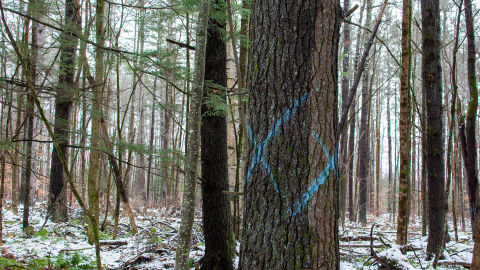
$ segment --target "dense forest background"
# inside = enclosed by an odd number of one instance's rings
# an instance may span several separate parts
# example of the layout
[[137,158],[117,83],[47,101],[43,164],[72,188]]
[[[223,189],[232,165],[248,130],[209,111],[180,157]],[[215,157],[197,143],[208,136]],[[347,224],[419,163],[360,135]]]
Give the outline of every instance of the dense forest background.
[[[201,219],[206,251],[201,261],[202,269],[233,269],[232,259],[238,254],[240,269],[276,269],[315,268],[309,261],[328,261],[329,268],[339,268],[339,228],[368,225],[381,216],[395,228],[396,244],[406,247],[411,226],[428,239],[424,257],[438,260],[449,236],[458,242],[460,233],[467,234],[473,246],[479,218],[478,159],[479,132],[478,115],[479,39],[474,37],[480,28],[477,1],[464,0],[380,1],[328,1],[311,9],[327,14],[321,28],[310,28],[304,21],[316,22],[304,8],[311,4],[283,0],[269,6],[262,2],[238,1],[61,0],[1,0],[0,113],[0,210],[20,216],[23,230],[32,228],[30,210],[42,205],[45,219],[61,224],[75,218],[75,210],[82,209],[83,221],[88,223],[88,242],[96,245],[96,256],[100,259],[100,235],[110,229],[115,240],[123,215],[133,236],[142,228],[138,220],[145,209],[163,209],[169,214],[180,212],[175,269],[187,269],[195,214]],[[314,61],[326,75],[307,82],[298,75],[312,66]],[[258,240],[256,232],[265,232],[264,238],[296,243],[281,255],[273,255],[284,246]],[[318,229],[332,237],[304,236],[314,214]],[[323,41],[318,58],[304,45],[319,37]],[[309,210],[315,199],[334,203],[320,204],[318,212]],[[329,93],[312,97],[315,83]],[[321,161],[307,164],[308,170],[302,163],[302,155]],[[379,266],[392,267],[372,252]],[[310,245],[322,250],[318,254],[304,247]],[[298,261],[275,264],[295,257]],[[308,123],[299,130],[294,123]],[[332,244],[330,252],[319,248]],[[239,240],[240,254],[234,250]],[[96,268],[103,267],[98,258]]]

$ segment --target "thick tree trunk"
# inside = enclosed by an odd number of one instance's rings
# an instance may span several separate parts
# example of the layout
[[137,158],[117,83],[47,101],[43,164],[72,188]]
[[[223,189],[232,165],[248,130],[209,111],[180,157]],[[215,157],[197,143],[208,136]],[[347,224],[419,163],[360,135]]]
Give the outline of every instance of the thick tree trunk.
[[403,0],[402,33],[402,49],[401,70],[400,105],[400,117],[399,121],[400,143],[400,162],[399,185],[399,200],[398,207],[397,230],[397,236],[396,243],[399,245],[406,245],[407,241],[408,223],[408,209],[410,182],[409,176],[410,170],[410,127],[409,123],[410,115],[410,76],[411,56],[410,47],[411,25],[411,0]]
[[427,258],[430,258],[442,244],[441,240],[444,224],[445,199],[444,188],[445,184],[444,145],[443,115],[442,100],[442,72],[440,54],[440,45],[441,47],[439,19],[439,0],[421,0],[423,52],[422,65],[423,69],[422,73],[422,77],[426,93],[426,108],[427,112],[426,127],[427,173],[428,197],[429,204],[428,219],[429,235],[427,249]]
[[[219,7],[219,1],[213,1],[210,16],[205,60],[205,81],[211,82],[206,85],[201,111],[202,115],[201,138],[201,159],[202,191],[203,229],[205,237],[205,253],[202,264],[200,269],[234,269],[233,263],[235,244],[232,228],[229,196],[221,191],[229,191],[227,139],[227,126],[226,111],[215,107],[215,103],[226,103],[226,93],[222,91],[215,91],[220,87],[227,87],[226,63],[227,65],[226,45],[224,41],[225,21],[220,19],[220,14],[225,14],[226,10]],[[217,102],[212,103],[213,99]]]
[[[61,47],[59,79],[59,84],[57,88],[55,102],[55,114],[54,131],[55,135],[58,139],[61,149],[68,162],[69,154],[69,146],[68,148],[70,133],[70,119],[73,102],[73,98],[75,85],[74,79],[75,73],[75,63],[78,40],[72,35],[79,32],[81,24],[80,11],[80,7],[77,0],[66,0],[65,5],[65,28],[69,30],[61,33],[60,39]],[[63,166],[56,148],[52,148],[49,193],[49,202],[48,207],[53,221],[63,221],[68,218],[67,209],[66,185],[67,181],[63,170]]]
[[[272,2],[252,1],[252,20],[251,49],[252,53],[250,65],[249,128],[250,147],[246,169],[245,206],[239,269],[339,269],[338,233],[338,192],[337,161],[339,136],[337,110],[337,62],[340,15],[339,1],[324,1],[321,5],[316,2],[283,0]],[[281,15],[286,11],[290,11],[288,16]]]

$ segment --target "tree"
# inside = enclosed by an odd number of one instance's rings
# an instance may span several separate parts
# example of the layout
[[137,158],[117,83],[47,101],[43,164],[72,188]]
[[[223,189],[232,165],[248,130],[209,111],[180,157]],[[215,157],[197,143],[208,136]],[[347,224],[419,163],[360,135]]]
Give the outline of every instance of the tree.
[[192,93],[187,126],[187,133],[189,133],[186,152],[185,179],[182,214],[178,238],[175,263],[175,270],[182,270],[189,269],[189,256],[191,241],[192,230],[194,218],[195,207],[198,155],[200,140],[199,136],[201,116],[201,107],[203,96],[203,92],[205,69],[205,57],[207,36],[207,32],[210,4],[210,0],[204,0],[199,3],[200,9],[199,13],[196,38],[194,86]]
[[462,147],[462,152],[463,158],[467,181],[467,188],[469,199],[470,216],[473,239],[475,238],[476,229],[478,225],[480,206],[477,164],[476,135],[475,137],[476,116],[478,104],[478,91],[476,82],[475,59],[475,39],[474,24],[472,14],[472,5],[471,0],[465,0],[465,17],[467,37],[467,51],[468,59],[467,63],[468,85],[470,93],[470,100],[468,104],[467,112],[465,117],[466,121],[460,119],[460,130],[459,134]]
[[410,172],[410,122],[410,75],[411,57],[410,48],[411,26],[411,4],[410,0],[403,0],[402,33],[402,56],[400,96],[400,117],[399,121],[400,141],[400,163],[399,186],[398,216],[397,223],[397,236],[396,243],[400,245],[406,245],[407,241],[408,219],[408,202],[410,198],[409,194],[410,184],[409,174]]
[[[76,54],[78,39],[72,35],[78,32],[81,25],[80,8],[78,0],[65,0],[65,27],[67,31],[62,32],[60,37],[61,47],[59,84],[57,88],[55,100],[55,115],[54,132],[59,141],[62,152],[68,159],[69,147],[68,149],[70,130],[70,120],[75,84],[74,79]],[[49,197],[49,210],[53,220],[58,221],[64,220],[68,218],[67,210],[66,185],[67,182],[60,157],[55,147],[52,150],[52,158],[50,174]]]
[[444,151],[443,111],[442,92],[442,71],[440,55],[440,25],[439,0],[421,0],[422,29],[422,37],[423,41],[422,48],[422,79],[424,84],[426,100],[426,129],[427,175],[428,201],[433,203],[428,203],[428,219],[429,235],[427,249],[427,258],[431,259],[432,255],[441,247],[441,236],[443,232],[444,223],[443,219],[445,210],[444,189],[445,184]]
[[234,269],[233,264],[235,245],[231,217],[229,196],[221,191],[229,191],[228,166],[227,135],[226,102],[226,91],[222,91],[227,85],[227,75],[226,71],[227,57],[225,39],[225,1],[212,1],[212,9],[210,13],[205,61],[205,87],[202,107],[201,144],[201,157],[203,228],[205,239],[205,255],[200,269]]
[[[343,41],[344,47],[342,63],[342,81],[341,85],[342,95],[341,97],[342,101],[342,114],[345,112],[348,95],[349,85],[349,57],[351,41],[350,40],[350,24],[345,23],[343,33]],[[346,187],[348,159],[347,142],[348,129],[345,127],[341,134],[341,166],[340,199],[340,215],[342,222],[345,220],[346,192]],[[350,7],[350,0],[345,0],[343,8],[346,11],[348,11]]]
[[[99,208],[98,185],[99,174],[100,154],[101,153],[98,148],[101,146],[101,122],[102,104],[104,88],[104,50],[100,46],[104,47],[105,41],[105,31],[104,20],[105,0],[97,0],[96,7],[96,20],[95,24],[96,28],[96,42],[99,46],[96,47],[95,62],[95,78],[92,89],[93,99],[91,127],[92,132],[91,139],[91,145],[89,165],[88,176],[88,189],[87,187],[89,211],[95,219],[95,224],[99,224]],[[93,228],[94,224],[89,222],[88,230],[89,242],[92,243],[94,239],[93,231],[98,228]]]
[[360,129],[359,152],[359,171],[358,175],[359,181],[359,198],[358,205],[359,203],[358,217],[358,221],[364,224],[368,223],[367,222],[366,214],[367,210],[367,184],[369,176],[368,167],[369,169],[368,160],[368,153],[369,149],[368,144],[368,109],[370,101],[368,93],[368,89],[369,75],[367,71],[363,75],[362,98],[362,105],[360,123]]
[[245,178],[245,205],[239,269],[268,269],[339,268],[338,231],[338,206],[337,145],[339,135],[337,111],[337,62],[340,16],[339,1],[305,2],[283,0],[274,2],[252,1],[252,12],[251,55],[249,67],[249,125],[248,129],[250,141]]

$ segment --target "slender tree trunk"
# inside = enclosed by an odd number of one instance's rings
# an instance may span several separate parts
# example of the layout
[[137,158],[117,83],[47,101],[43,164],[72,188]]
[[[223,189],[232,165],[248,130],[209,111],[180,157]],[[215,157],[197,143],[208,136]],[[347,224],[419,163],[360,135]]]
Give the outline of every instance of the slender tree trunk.
[[410,127],[409,123],[410,115],[410,77],[411,55],[410,48],[411,26],[411,0],[403,0],[402,33],[402,56],[400,98],[400,117],[399,121],[400,143],[400,162],[399,185],[399,199],[398,208],[397,231],[397,236],[396,243],[399,245],[406,245],[407,241],[408,223],[408,207],[410,183],[409,175],[410,171],[410,144],[411,140],[409,131]]
[[[342,95],[341,97],[342,101],[342,115],[347,109],[347,104],[349,85],[349,68],[350,40],[350,24],[344,22],[343,37],[343,42],[344,46],[342,64],[342,85],[341,83]],[[341,162],[340,167],[341,171],[340,180],[340,216],[342,223],[345,221],[346,195],[346,183],[348,172],[347,174],[348,158],[347,143],[348,129],[344,128],[341,132],[341,137],[340,141],[341,145]],[[350,8],[350,0],[344,0],[343,10],[347,12]]]
[[[428,218],[427,213],[428,215],[427,198],[427,151],[426,144],[427,146],[426,127],[426,120],[427,116],[426,111],[426,89],[425,84],[422,83],[422,120],[421,122],[422,126],[421,141],[422,139],[421,154],[422,159],[421,186],[421,192],[422,212],[421,217],[422,215],[422,236],[426,236],[428,223]],[[423,66],[422,71],[423,73]]]
[[201,107],[203,96],[203,90],[205,70],[205,58],[210,1],[206,0],[200,1],[199,17],[197,28],[195,63],[194,86],[192,93],[191,102],[189,111],[187,129],[189,134],[186,157],[186,163],[185,167],[186,177],[184,186],[182,215],[177,244],[175,270],[184,270],[188,269],[188,261],[191,243],[191,237],[194,217],[196,194],[197,168],[199,151],[200,137]]
[[438,0],[421,0],[423,52],[423,57],[422,61],[423,71],[422,77],[426,92],[426,108],[427,112],[426,125],[426,148],[427,152],[428,192],[429,209],[428,216],[429,235],[427,249],[427,258],[430,259],[437,249],[442,247],[441,240],[444,224],[445,199],[444,188],[445,184],[444,151],[443,109],[442,106],[442,72],[440,54],[440,28],[439,23],[440,17]]
[[[239,269],[339,269],[338,230],[338,194],[339,190],[337,174],[337,145],[340,134],[337,113],[337,61],[340,20],[340,1],[306,2],[283,0],[272,2],[252,1],[252,13],[251,54],[249,89],[251,93],[249,97],[249,135],[250,141],[249,156],[246,168],[245,206]],[[281,16],[286,10],[290,11],[289,17]],[[290,19],[298,16],[300,20]],[[267,18],[278,18],[272,21]]]
[[349,139],[349,157],[348,164],[349,162],[348,175],[348,203],[349,221],[355,221],[356,217],[354,207],[354,179],[353,181],[354,175],[354,158],[355,148],[354,150],[355,144],[355,129],[356,119],[355,115],[356,107],[356,103],[355,98],[352,103],[351,114],[350,126]]
[[[11,154],[13,155],[12,164],[12,211],[16,216],[18,213],[18,204],[20,199],[19,196],[19,167],[20,169],[17,151]],[[17,112],[16,117],[15,130],[21,131],[22,119],[22,109],[24,105],[24,101],[25,99],[22,92],[18,91],[16,96],[17,98]],[[18,133],[17,137],[20,135]]]
[[[150,143],[149,141],[150,150],[148,151],[153,151],[154,134],[155,128],[155,110],[157,82],[157,78],[155,76],[153,89],[152,110],[151,123],[150,138]],[[149,194],[150,192],[150,185],[152,177],[152,172],[151,174],[152,167],[152,163],[153,155],[151,154],[149,155],[148,164],[147,185],[146,196],[147,202],[150,202]]]
[[[100,154],[99,148],[101,144],[100,135],[101,137],[101,126],[100,122],[102,111],[102,104],[104,88],[104,51],[100,47],[96,47],[95,64],[95,79],[92,90],[93,97],[93,101],[91,123],[91,145],[89,165],[88,176],[88,196],[89,210],[95,219],[97,227],[99,223],[99,209],[98,186],[99,176]],[[105,43],[104,13],[105,1],[103,0],[97,0],[96,9],[96,43],[103,47]],[[92,228],[93,224],[89,222],[87,234],[89,237],[89,242],[93,243],[94,239],[93,230],[97,230],[99,228]]]
[[[55,102],[55,113],[54,132],[59,141],[60,147],[68,162],[69,154],[69,146],[68,148],[70,133],[70,121],[75,85],[74,79],[75,73],[75,64],[78,39],[72,35],[78,32],[81,25],[80,8],[78,0],[66,0],[65,5],[65,27],[67,31],[61,33],[60,39],[61,47],[59,80],[59,84],[57,88]],[[67,207],[67,194],[66,183],[67,183],[60,158],[56,148],[53,148],[51,156],[51,163],[49,193],[49,210],[54,221],[63,221],[68,218]]]
[[359,203],[358,221],[363,224],[367,223],[366,213],[367,211],[367,203],[368,196],[367,192],[368,176],[368,113],[369,102],[368,89],[369,75],[367,71],[363,74],[362,99],[362,103],[360,126],[359,154],[359,198],[358,205]]
[[457,192],[459,185],[457,177],[457,166],[458,160],[457,156],[458,145],[456,137],[455,126],[456,126],[455,121],[458,112],[456,110],[456,99],[458,91],[456,68],[457,64],[456,57],[457,57],[459,38],[460,22],[463,0],[461,0],[458,8],[458,12],[455,33],[455,41],[454,48],[452,54],[451,82],[453,92],[452,95],[451,113],[450,116],[452,122],[451,123],[449,133],[450,131],[450,136],[453,136],[453,142],[450,142],[448,146],[450,150],[453,146],[453,150],[448,153],[450,160],[453,160],[453,169],[452,164],[448,164],[448,168],[452,173],[451,177],[454,182],[452,190],[452,211],[455,234],[455,241],[458,241],[457,214]]
[[[465,20],[467,36],[467,47],[468,59],[467,64],[468,80],[468,84],[470,92],[470,102],[469,100],[466,116],[466,125],[459,128],[464,130],[465,142],[464,144],[462,139],[463,135],[461,133],[462,150],[464,165],[466,174],[467,192],[468,192],[470,220],[472,225],[472,234],[474,240],[478,225],[480,206],[478,178],[477,163],[477,159],[476,136],[475,137],[478,100],[478,92],[476,78],[475,61],[476,61],[474,24],[472,14],[472,5],[471,0],[465,0]],[[463,119],[461,120],[460,125],[464,125]]]
[[[349,221],[356,221],[356,217],[355,212],[354,203],[356,196],[354,198],[354,179],[353,181],[354,171],[355,135],[356,117],[356,100],[355,95],[352,101],[352,107],[350,111],[350,126],[348,147],[349,149],[348,172],[348,202]],[[361,33],[361,31],[357,31],[357,41],[356,52],[354,62],[354,67],[355,75],[358,71],[358,64],[360,53],[360,44],[362,43],[361,39],[363,40]],[[359,24],[363,23],[362,22],[363,12],[365,3],[360,10],[360,17]]]
[[[34,113],[34,105],[32,93],[33,89],[33,84],[29,84],[26,89],[27,94],[26,113],[26,138],[27,142],[25,144],[25,170],[24,185],[25,187],[23,197],[24,210],[23,213],[23,230],[27,229],[29,226],[29,215],[31,200],[31,186],[32,182],[31,179],[33,175],[32,173],[33,145]],[[36,59],[38,51],[37,49],[36,30],[36,24],[32,24],[32,30],[31,28],[32,37],[30,53],[30,58],[27,62],[27,67],[24,68],[25,77],[30,76],[30,80],[34,83],[36,80]],[[27,14],[35,14],[34,17],[38,13],[33,11],[35,10],[36,0],[30,0],[27,12]],[[28,22],[25,29],[28,29]],[[28,41],[27,37],[24,41]]]

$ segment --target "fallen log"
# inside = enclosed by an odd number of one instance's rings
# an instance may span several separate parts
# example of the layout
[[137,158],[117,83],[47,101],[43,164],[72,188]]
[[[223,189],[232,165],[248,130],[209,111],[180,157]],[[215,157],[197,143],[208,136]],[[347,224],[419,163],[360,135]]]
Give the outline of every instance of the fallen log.
[[107,245],[118,245],[116,246],[127,245],[128,243],[128,241],[126,240],[101,240],[100,242],[99,240],[99,244],[102,246]]
[[[340,238],[340,241],[346,242],[353,241],[368,241],[370,240],[370,236],[366,235],[361,235],[357,236],[344,236]],[[372,237],[374,241],[375,240],[379,240],[379,238],[377,237]]]
[[445,265],[458,266],[462,266],[468,268],[470,268],[472,264],[464,261],[455,261],[439,260],[437,264],[438,265]]
[[372,244],[374,245],[366,244],[341,244],[340,247],[344,247],[357,248],[381,248],[385,246],[382,244]]

